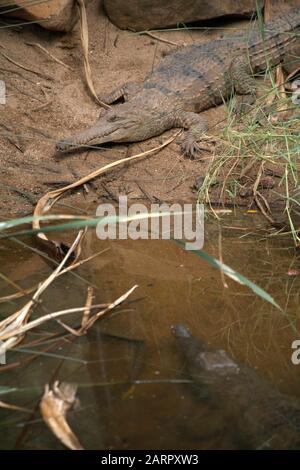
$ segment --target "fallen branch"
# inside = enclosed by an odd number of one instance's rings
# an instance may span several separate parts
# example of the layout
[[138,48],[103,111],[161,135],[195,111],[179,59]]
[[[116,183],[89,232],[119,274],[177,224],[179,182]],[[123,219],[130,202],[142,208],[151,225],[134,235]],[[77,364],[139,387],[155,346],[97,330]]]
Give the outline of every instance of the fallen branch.
[[172,45],[179,47],[183,47],[186,46],[186,43],[182,43],[180,44],[166,39],[156,35],[149,31],[144,31],[139,34],[141,35],[148,35],[148,36],[153,38],[161,42]]

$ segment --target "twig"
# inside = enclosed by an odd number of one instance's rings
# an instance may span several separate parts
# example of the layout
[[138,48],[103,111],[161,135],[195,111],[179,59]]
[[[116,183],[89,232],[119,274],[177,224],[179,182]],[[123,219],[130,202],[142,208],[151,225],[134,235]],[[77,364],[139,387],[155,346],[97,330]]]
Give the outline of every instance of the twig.
[[9,185],[5,185],[1,183],[0,182],[0,187],[16,193],[28,201],[34,206],[36,203],[36,197],[35,197],[29,192],[21,189],[14,186]]
[[0,52],[0,54],[10,62],[19,67],[29,72],[39,76],[45,79],[53,81],[54,79],[50,76],[42,73],[24,65],[16,61],[3,52]]
[[39,49],[51,58],[56,62],[66,68],[72,71],[74,70],[69,66],[56,57],[45,48],[41,45],[38,43],[26,42],[25,44],[30,46],[39,48]]
[[[267,211],[271,212],[268,204],[265,198],[258,191],[258,187],[262,177],[263,171],[264,162],[262,162],[259,169],[256,180],[253,187],[253,193],[254,199],[258,207],[267,220],[272,224],[274,224],[274,220],[271,215],[268,214]],[[265,206],[261,203],[260,198],[264,202]]]
[[297,75],[300,71],[300,66],[298,67],[289,74],[286,78],[286,82],[288,82],[293,76]]
[[49,106],[53,101],[52,97],[50,100],[45,103],[30,110],[31,112],[35,112],[43,109]]
[[180,44],[166,39],[160,37],[156,35],[151,32],[147,31],[143,31],[145,32],[141,32],[140,35],[147,35],[155,39],[164,43],[165,43],[179,47],[183,47],[186,46],[186,43],[184,43]]
[[20,411],[28,413],[32,413],[32,410],[19,406],[13,404],[5,403],[7,402],[0,401],[0,408],[3,408],[16,411]]
[[85,304],[86,309],[83,312],[82,320],[81,323],[81,327],[83,327],[87,324],[91,309],[91,307],[93,299],[93,288],[90,286],[88,286],[87,294],[86,305]]
[[[87,307],[75,307],[73,308],[65,309],[51,313],[45,315],[19,327],[11,331],[9,330],[6,332],[1,333],[0,337],[6,340],[15,336],[23,336],[26,332],[31,330],[37,327],[50,320],[52,320],[65,315],[79,312],[83,312]],[[102,306],[99,304],[91,307],[91,308],[96,309]]]

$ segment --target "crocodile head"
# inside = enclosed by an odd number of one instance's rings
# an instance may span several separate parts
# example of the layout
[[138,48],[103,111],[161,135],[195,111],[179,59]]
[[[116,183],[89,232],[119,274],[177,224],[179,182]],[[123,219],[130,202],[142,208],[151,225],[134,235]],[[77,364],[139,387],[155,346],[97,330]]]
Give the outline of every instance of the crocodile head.
[[228,356],[224,350],[220,349],[215,349],[211,347],[201,339],[193,337],[188,330],[182,325],[175,325],[170,328],[172,332],[179,342],[184,355],[186,358],[190,369],[199,379],[201,378],[203,382],[210,383],[213,376],[216,380],[217,377],[228,376],[238,374],[240,370],[239,366]]
[[74,136],[60,140],[56,144],[56,150],[60,152],[64,152],[83,147],[92,147],[109,142],[135,142],[144,140],[161,133],[168,128],[167,118],[164,115],[156,106],[146,109],[146,107],[136,106],[131,102],[117,105],[107,111],[94,125]]

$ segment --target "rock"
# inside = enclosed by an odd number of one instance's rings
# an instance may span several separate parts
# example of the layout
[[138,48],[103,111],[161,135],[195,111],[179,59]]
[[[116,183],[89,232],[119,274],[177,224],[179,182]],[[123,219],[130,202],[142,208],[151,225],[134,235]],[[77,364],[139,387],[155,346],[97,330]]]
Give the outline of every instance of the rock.
[[286,13],[289,9],[294,8],[299,6],[299,0],[281,0],[279,3],[278,0],[271,0],[269,3],[269,8],[268,8],[270,16],[271,17],[276,16],[274,15],[282,14]]
[[[123,29],[144,30],[162,27],[167,27],[175,25],[179,23],[187,23],[199,20],[204,20],[227,15],[238,15],[247,16],[256,10],[256,0],[218,0],[211,1],[207,0],[129,0],[125,2],[124,0],[104,0],[104,6],[111,21],[118,27]],[[264,0],[259,0],[260,5],[263,6]]]
[[[21,0],[0,0],[0,7],[3,13],[7,16],[11,16],[31,21],[35,21],[46,29],[65,32],[70,31],[73,27],[78,18],[77,10],[75,0],[50,0],[42,2],[29,2],[27,3]],[[11,8],[12,12],[8,12]],[[19,9],[16,7],[22,7]]]

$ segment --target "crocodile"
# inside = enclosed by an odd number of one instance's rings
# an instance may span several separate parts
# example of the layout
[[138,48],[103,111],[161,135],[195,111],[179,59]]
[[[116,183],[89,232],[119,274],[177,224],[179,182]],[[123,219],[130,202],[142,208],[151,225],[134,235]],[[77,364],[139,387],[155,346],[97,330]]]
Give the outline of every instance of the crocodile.
[[172,128],[182,128],[186,130],[181,143],[183,153],[192,157],[201,149],[201,142],[207,138],[208,122],[199,112],[222,103],[235,92],[241,105],[236,106],[241,108],[254,103],[257,93],[257,83],[253,75],[283,62],[288,58],[289,62],[300,50],[299,32],[300,28],[300,6],[264,24],[250,27],[248,32],[241,32],[209,42],[187,46],[168,55],[146,78],[143,83],[128,83],[101,99],[111,106],[91,127],[72,137],[62,139],[57,142],[56,149],[59,153],[85,146],[96,146],[104,143],[137,142],[159,135]]
[[191,335],[187,328],[182,325],[175,325],[171,329],[178,341],[186,362],[189,374],[195,385],[200,396],[206,395],[218,408],[224,420],[234,431],[235,438],[239,441],[239,448],[254,449],[266,449],[279,450],[300,448],[300,402],[294,397],[282,394],[270,383],[258,375],[255,370],[245,364],[236,362],[230,358],[224,350],[212,348],[202,340]]

